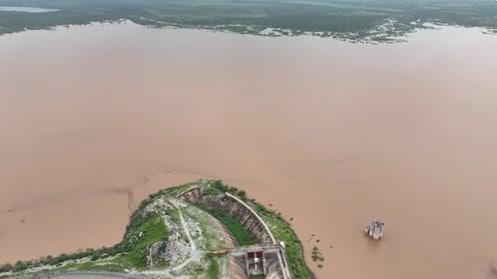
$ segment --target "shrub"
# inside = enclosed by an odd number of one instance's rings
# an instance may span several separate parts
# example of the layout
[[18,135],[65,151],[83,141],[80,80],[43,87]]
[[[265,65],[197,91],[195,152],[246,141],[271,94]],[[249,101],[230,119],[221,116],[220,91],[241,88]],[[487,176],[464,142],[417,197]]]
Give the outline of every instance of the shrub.
[[0,273],[8,272],[12,270],[13,268],[13,266],[11,264],[7,263],[8,264],[1,265],[0,268]]
[[28,268],[28,265],[25,263],[21,261],[18,261],[14,266],[14,268],[13,268],[15,272],[23,271],[24,270]]
[[219,278],[219,266],[217,260],[214,258],[212,258],[209,265],[208,270],[208,274],[207,274],[209,279],[215,279]]
[[245,201],[247,199],[246,194],[246,192],[241,190],[239,191],[238,191],[237,195],[243,200]]

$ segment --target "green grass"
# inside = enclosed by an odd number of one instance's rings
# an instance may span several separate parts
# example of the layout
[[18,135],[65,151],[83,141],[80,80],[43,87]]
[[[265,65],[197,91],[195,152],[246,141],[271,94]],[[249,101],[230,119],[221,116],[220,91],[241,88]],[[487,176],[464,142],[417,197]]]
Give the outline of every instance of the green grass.
[[210,208],[205,206],[201,204],[196,204],[196,206],[205,211],[209,213],[217,219],[228,229],[230,233],[236,240],[241,246],[245,246],[252,245],[256,243],[253,237],[243,226],[239,221],[227,213],[219,209],[215,208]]
[[217,259],[214,257],[212,257],[208,267],[207,274],[208,279],[218,279],[219,277],[219,265]]
[[151,245],[162,239],[166,238],[167,234],[167,229],[160,214],[152,214],[143,218],[142,221],[130,230],[127,235],[126,242],[121,244],[124,247],[126,247],[126,251],[113,256],[113,258],[107,257],[98,258],[90,262],[76,263],[69,264],[60,269],[63,270],[71,270],[73,269],[87,271],[91,270],[96,271],[104,271],[121,272],[127,269],[133,268],[136,269],[144,269],[146,265],[146,260],[148,249]]
[[129,245],[129,253],[127,256],[131,262],[134,267],[141,268],[145,267],[146,261],[146,257],[148,249],[151,245],[162,239],[166,238],[167,234],[167,229],[164,223],[162,216],[158,214],[153,214],[146,217],[143,221],[143,223],[130,233],[130,239],[133,239]]
[[287,222],[277,213],[267,209],[261,205],[253,202],[249,202],[255,209],[268,225],[273,234],[276,239],[285,243],[286,256],[291,274],[292,274],[292,278],[313,278],[312,274],[305,262],[304,258],[303,249],[300,241]]
[[227,247],[224,239],[224,235],[220,232],[216,226],[213,226],[210,214],[203,210],[201,210],[195,206],[188,206],[186,210],[183,210],[183,214],[194,220],[198,224],[201,231],[202,231],[201,235],[194,239],[196,244],[199,249],[207,251],[211,251],[221,249]]

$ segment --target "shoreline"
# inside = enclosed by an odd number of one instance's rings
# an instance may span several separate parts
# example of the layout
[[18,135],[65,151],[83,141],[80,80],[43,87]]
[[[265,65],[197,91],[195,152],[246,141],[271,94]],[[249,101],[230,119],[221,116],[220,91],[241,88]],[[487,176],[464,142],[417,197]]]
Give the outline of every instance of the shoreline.
[[[70,254],[62,254],[58,256],[46,256],[38,259],[21,262],[17,261],[15,265],[6,264],[0,265],[0,278],[8,278],[22,276],[44,276],[48,278],[60,275],[64,278],[73,273],[90,271],[87,275],[92,276],[96,274],[106,278],[119,277],[118,273],[108,273],[118,271],[130,274],[131,279],[134,275],[146,278],[150,275],[159,274],[178,276],[178,272],[194,262],[199,261],[196,242],[204,238],[203,234],[208,234],[208,230],[193,239],[191,229],[191,215],[183,217],[182,212],[187,204],[196,205],[197,210],[203,210],[218,203],[224,211],[243,222],[236,226],[243,226],[257,241],[249,245],[238,242],[237,248],[231,247],[234,252],[222,252],[221,255],[238,255],[237,249],[241,250],[262,249],[265,258],[269,267],[267,272],[279,278],[315,278],[306,265],[302,247],[296,249],[290,248],[300,242],[290,228],[290,224],[280,217],[275,211],[266,209],[252,199],[248,199],[244,191],[225,185],[220,180],[200,180],[178,186],[170,186],[150,195],[141,201],[138,207],[131,216],[122,240],[118,243],[108,248],[88,249]],[[159,235],[146,248],[135,248],[144,246],[135,240],[143,237],[148,240],[151,234],[156,234],[157,225],[149,226],[150,220],[155,220],[158,213],[164,211],[164,217],[158,217],[158,221],[164,219],[166,227],[160,232],[168,235],[165,253],[169,252],[178,240],[175,236],[174,226],[171,220],[175,218],[173,213],[177,212],[191,246],[191,258],[176,266],[168,267],[170,263],[166,263],[166,270],[162,266],[158,268],[148,263],[158,256],[158,261],[162,260],[162,254],[150,254],[145,257],[145,252],[152,253],[167,237]],[[224,234],[228,231],[238,240],[241,227],[232,230],[233,222],[224,224],[223,218],[211,215],[223,222]],[[279,260],[271,262],[269,257],[274,249],[279,249],[275,254]],[[228,269],[236,269],[237,263],[233,264],[233,260],[229,260]],[[122,260],[128,257],[133,260],[133,264]],[[226,204],[226,199],[232,200],[233,205]],[[141,254],[140,259],[136,258],[135,253]],[[197,206],[197,202],[202,202],[203,206]],[[190,219],[187,226],[185,222],[186,218]],[[252,214],[253,218],[246,216]],[[286,253],[287,248],[291,254]],[[268,224],[272,224],[270,230]],[[176,253],[173,257],[179,257]],[[262,230],[257,229],[262,226]],[[215,277],[225,275],[220,274]]]

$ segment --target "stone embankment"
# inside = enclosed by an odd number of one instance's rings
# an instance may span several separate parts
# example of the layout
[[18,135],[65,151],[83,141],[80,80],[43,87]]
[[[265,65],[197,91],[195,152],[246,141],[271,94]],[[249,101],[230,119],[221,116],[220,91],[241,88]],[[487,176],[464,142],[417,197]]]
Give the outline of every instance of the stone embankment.
[[242,224],[243,227],[253,236],[256,241],[257,245],[244,248],[235,248],[231,252],[230,269],[236,270],[237,278],[245,278],[240,275],[240,270],[244,270],[246,275],[262,273],[268,278],[276,278],[289,279],[291,276],[286,261],[284,248],[277,242],[268,226],[260,216],[247,204],[237,197],[229,193],[226,193],[214,196],[204,195],[202,187],[193,187],[181,193],[177,196],[183,201],[189,203],[202,203],[208,206],[220,209],[228,213]]

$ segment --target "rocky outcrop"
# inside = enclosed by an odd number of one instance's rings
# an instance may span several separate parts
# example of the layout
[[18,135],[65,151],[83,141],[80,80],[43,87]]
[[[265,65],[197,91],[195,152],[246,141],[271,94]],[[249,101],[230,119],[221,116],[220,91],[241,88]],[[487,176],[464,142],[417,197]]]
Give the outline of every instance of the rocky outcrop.
[[188,244],[183,238],[180,232],[181,228],[175,223],[171,220],[169,216],[164,217],[164,221],[169,231],[168,235],[167,240],[162,240],[153,244],[149,249],[149,253],[147,259],[147,266],[151,268],[155,266],[158,262],[162,260],[169,263],[170,266],[175,266],[180,264],[186,260],[190,256],[191,252],[190,246]]
[[198,186],[194,186],[190,188],[179,194],[178,197],[181,201],[188,203],[195,203],[201,201],[204,195],[203,194],[203,189]]
[[273,244],[272,238],[270,234],[266,229],[264,225],[259,219],[252,211],[242,204],[235,199],[225,194],[224,194],[213,197],[209,197],[204,199],[203,201],[210,206],[218,208],[228,213],[240,222],[247,231],[256,239],[257,243],[262,244]]

